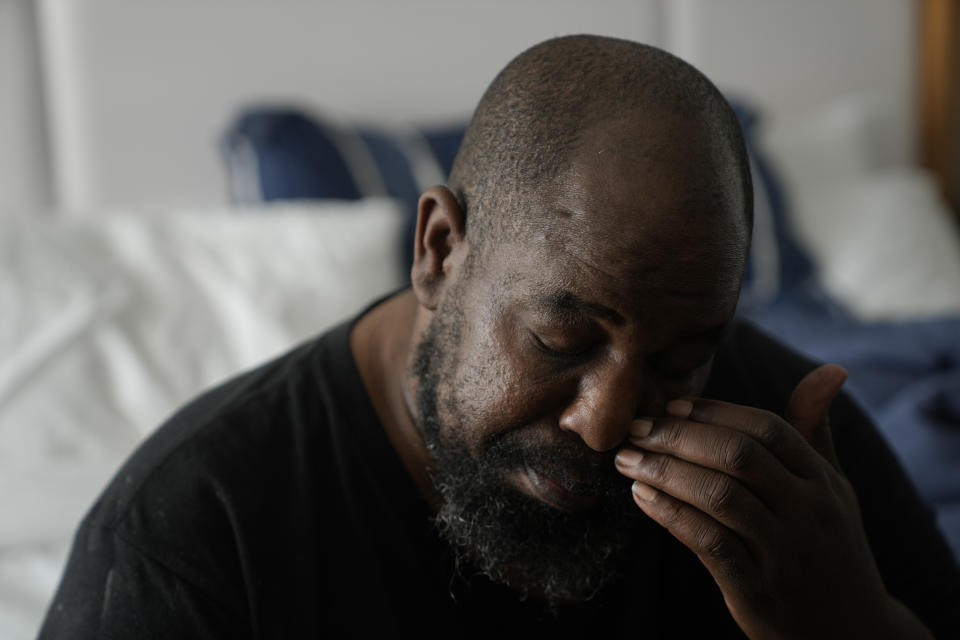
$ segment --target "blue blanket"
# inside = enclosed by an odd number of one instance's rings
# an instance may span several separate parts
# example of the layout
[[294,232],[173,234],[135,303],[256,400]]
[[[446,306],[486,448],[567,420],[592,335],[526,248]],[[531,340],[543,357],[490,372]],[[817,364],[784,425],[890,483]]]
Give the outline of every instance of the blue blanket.
[[771,304],[744,314],[766,330],[818,361],[838,363],[849,370],[848,390],[874,419],[911,476],[921,494],[937,510],[939,522],[956,555],[960,558],[960,316],[904,322],[865,323],[854,320],[840,307],[812,288],[794,290]]

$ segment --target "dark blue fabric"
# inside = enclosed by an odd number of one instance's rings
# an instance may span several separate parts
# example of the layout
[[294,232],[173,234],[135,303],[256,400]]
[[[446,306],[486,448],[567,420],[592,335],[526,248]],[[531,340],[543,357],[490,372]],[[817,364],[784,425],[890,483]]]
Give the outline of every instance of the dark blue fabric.
[[358,134],[365,144],[372,157],[389,196],[404,201],[410,207],[415,207],[420,195],[420,191],[410,166],[410,163],[400,143],[395,139],[383,133],[371,130],[359,129]]
[[259,175],[259,191],[264,201],[291,199],[356,199],[361,196],[358,186],[330,136],[316,121],[295,110],[281,109],[252,109],[240,115],[227,132],[223,145],[225,154],[245,153],[247,149],[252,150],[257,160],[256,165]]
[[847,387],[874,419],[898,456],[922,495],[938,512],[940,525],[956,555],[960,558],[960,316],[905,322],[862,323],[854,320],[835,303],[811,287],[796,287],[775,302],[745,314],[761,327],[816,360],[840,364],[850,372]]
[[[743,101],[731,99],[730,103],[740,123],[754,171],[753,177],[755,190],[759,189],[763,191],[770,205],[779,266],[779,290],[781,294],[794,286],[807,282],[812,276],[814,271],[811,259],[796,240],[790,222],[790,209],[784,187],[769,160],[756,140],[756,126],[759,120],[758,114]],[[755,266],[751,260],[748,264],[744,287],[748,288],[754,276],[753,270]]]
[[[229,128],[224,138],[223,150],[226,157],[251,149],[257,160],[261,192],[264,201],[305,198],[331,198],[354,199],[362,197],[356,180],[327,130],[316,118],[293,109],[279,108],[255,108],[242,113]],[[411,160],[403,138],[372,127],[359,127],[343,133],[358,137],[366,147],[379,175],[389,196],[403,201],[415,207],[420,192],[411,167]],[[448,175],[464,133],[465,125],[451,125],[446,127],[425,129],[421,132],[444,176]]]
[[464,136],[466,123],[442,128],[434,128],[426,129],[422,132],[430,148],[437,160],[445,176],[449,176],[454,160]]
[[[362,196],[356,180],[324,126],[313,117],[293,109],[262,108],[252,109],[241,115],[229,129],[224,147],[227,156],[236,153],[241,142],[254,152],[259,173],[259,192],[265,201],[307,198],[337,198],[354,199]],[[788,220],[789,213],[783,187],[767,159],[755,143],[754,128],[758,115],[742,101],[733,100],[732,104],[739,119],[755,169],[756,188],[762,190],[771,206],[779,269],[779,290],[783,291],[808,279],[812,271],[811,262],[793,239]],[[406,202],[409,218],[403,240],[404,248],[409,247],[412,240],[419,189],[413,174],[404,140],[372,128],[357,128],[345,133],[359,137],[366,146],[389,196]],[[421,132],[444,175],[448,175],[465,131],[465,124],[452,124],[448,126],[425,128]],[[743,298],[754,303],[758,297],[750,295],[754,266],[752,260],[748,265]]]
[[403,201],[405,208],[405,216],[404,233],[399,240],[404,269],[407,273],[412,266],[412,250],[416,225],[417,205],[420,194],[420,189],[415,179],[408,159],[400,143],[387,135],[369,130],[359,130],[359,135],[366,145],[376,165],[389,196]]

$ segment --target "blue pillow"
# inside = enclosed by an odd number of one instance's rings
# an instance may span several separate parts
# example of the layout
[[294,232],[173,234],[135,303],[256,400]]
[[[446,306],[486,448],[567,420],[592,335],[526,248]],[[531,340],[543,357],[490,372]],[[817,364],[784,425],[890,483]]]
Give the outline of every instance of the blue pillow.
[[319,199],[323,198],[354,199],[360,198],[362,194],[333,136],[321,123],[295,110],[266,110],[254,109],[241,114],[228,130],[223,143],[223,149],[227,162],[231,199],[235,202],[266,201],[292,199]]
[[739,120],[749,154],[754,185],[754,224],[751,254],[744,281],[739,307],[741,311],[749,311],[774,302],[797,288],[805,287],[810,281],[814,271],[812,261],[795,237],[790,221],[790,207],[784,188],[772,165],[757,142],[756,127],[758,120],[756,112],[743,102],[735,99],[730,102]]
[[406,205],[408,219],[405,236],[401,240],[409,268],[418,198],[428,186],[445,182],[465,130],[465,123],[419,130],[414,128],[360,127],[336,125],[292,108],[253,108],[242,112],[228,128],[221,145],[225,159],[232,202],[243,203],[296,199],[351,199],[380,196],[402,200]]
[[[233,202],[333,198],[353,199],[372,196],[385,196],[399,199],[407,204],[408,221],[403,254],[410,260],[418,197],[427,186],[446,181],[465,130],[465,123],[424,129],[404,129],[337,125],[293,108],[252,108],[240,114],[225,133],[223,145]],[[756,113],[740,100],[730,101],[739,119],[748,148],[754,178],[755,208],[753,247],[741,296],[740,310],[755,309],[773,301],[810,278],[813,266],[790,230],[788,203],[782,185],[771,165],[755,141]]]

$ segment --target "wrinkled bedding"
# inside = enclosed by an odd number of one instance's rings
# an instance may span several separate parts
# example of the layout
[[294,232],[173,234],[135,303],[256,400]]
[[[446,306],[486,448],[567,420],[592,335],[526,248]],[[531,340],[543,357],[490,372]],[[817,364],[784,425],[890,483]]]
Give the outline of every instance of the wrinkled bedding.
[[403,285],[400,255],[402,212],[392,200],[276,206],[237,212],[190,211],[99,216],[95,219],[0,221],[0,355],[0,498],[5,514],[0,521],[0,639],[33,637],[59,576],[72,533],[86,509],[128,452],[173,409],[205,387],[276,354],[358,310],[372,298]]
[[960,558],[960,315],[948,315],[896,322],[884,321],[870,322],[854,319],[824,296],[801,290],[794,292],[769,307],[750,313],[752,319],[771,333],[800,349],[816,360],[840,364],[850,372],[847,388],[875,420],[924,497],[937,510],[939,522],[956,555]]

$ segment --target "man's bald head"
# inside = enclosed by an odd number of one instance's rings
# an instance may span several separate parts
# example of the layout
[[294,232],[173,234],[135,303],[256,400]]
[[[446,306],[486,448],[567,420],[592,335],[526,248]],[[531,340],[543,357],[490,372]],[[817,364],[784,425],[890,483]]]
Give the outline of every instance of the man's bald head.
[[408,401],[439,505],[436,521],[440,532],[457,552],[457,563],[552,603],[585,600],[616,577],[634,551],[648,549],[660,533],[638,511],[613,463],[635,417],[663,415],[669,399],[702,393],[720,334],[734,314],[749,241],[750,182],[743,142],[736,119],[718,91],[692,67],[657,49],[615,39],[580,36],[548,41],[521,54],[495,79],[480,103],[454,165],[450,188],[433,187],[420,198],[411,277],[416,299],[415,344],[409,379],[415,403]]
[[522,197],[567,169],[584,142],[584,134],[602,123],[628,117],[635,131],[655,124],[666,114],[698,125],[723,153],[693,147],[687,157],[691,163],[725,163],[739,193],[748,227],[752,220],[752,188],[747,154],[736,116],[717,88],[696,69],[672,55],[649,45],[600,36],[570,36],[545,41],[516,56],[493,81],[478,104],[453,167],[449,184],[466,216],[472,243],[478,249],[488,236],[504,232],[517,233],[523,225]]

